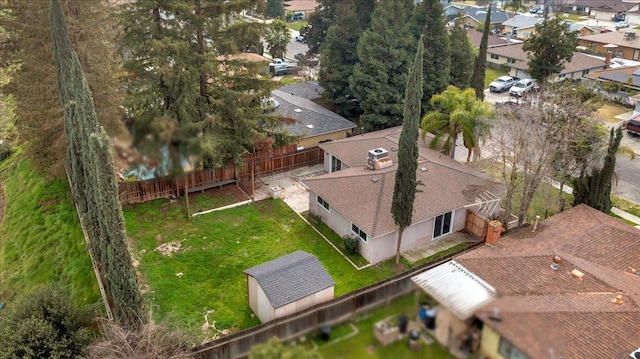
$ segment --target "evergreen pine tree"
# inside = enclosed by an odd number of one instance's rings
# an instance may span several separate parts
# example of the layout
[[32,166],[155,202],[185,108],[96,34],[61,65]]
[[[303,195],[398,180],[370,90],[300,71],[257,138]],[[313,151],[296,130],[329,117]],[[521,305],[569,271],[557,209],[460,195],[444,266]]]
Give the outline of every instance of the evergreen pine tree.
[[265,16],[271,18],[275,18],[282,19],[284,16],[285,12],[284,7],[283,0],[267,0],[266,3]]
[[365,31],[359,41],[357,51],[359,61],[355,66],[349,81],[351,90],[359,101],[363,114],[359,120],[367,132],[400,125],[402,121],[403,93],[406,85],[407,68],[411,52],[411,36],[407,23],[407,17],[413,7],[413,2],[409,0],[398,1],[390,0],[378,0],[371,19],[371,28]]
[[574,206],[583,203],[603,212],[608,214],[613,206],[610,199],[612,178],[615,170],[616,155],[623,135],[622,128],[610,129],[610,134],[609,143],[606,156],[604,160],[603,167],[599,169],[596,168],[592,169],[591,173],[580,178],[574,179]]
[[391,210],[395,224],[399,226],[395,264],[399,265],[399,260],[402,237],[405,228],[411,224],[414,203],[418,182],[416,178],[418,151],[419,123],[420,119],[423,75],[422,66],[424,48],[422,37],[418,42],[418,46],[413,66],[409,71],[409,77],[405,91],[405,97],[403,115],[403,126],[399,141],[398,152],[398,167],[396,172],[393,197]]
[[182,173],[183,159],[193,159],[196,166],[202,163],[206,168],[232,161],[239,161],[242,154],[253,149],[256,140],[264,138],[268,133],[281,132],[281,121],[262,112],[262,102],[277,84],[267,76],[259,76],[258,72],[263,65],[236,55],[245,41],[231,36],[245,33],[254,34],[264,28],[262,24],[244,21],[239,15],[242,11],[262,4],[257,0],[240,0],[231,2],[220,0],[183,0],[178,1],[140,0],[128,5],[123,14],[122,52],[129,54],[124,63],[125,69],[132,75],[128,85],[127,107],[132,115],[136,137],[134,143],[147,153],[162,156],[162,149],[168,149],[171,169],[174,174]]
[[424,75],[422,106],[422,113],[426,112],[430,107],[430,100],[433,95],[444,91],[450,83],[450,75],[451,53],[449,41],[449,36],[445,26],[445,19],[442,15],[443,11],[443,7],[439,0],[424,0],[416,6],[414,25],[416,38],[422,35],[424,40],[424,56],[423,71]]
[[466,29],[460,24],[455,24],[449,31],[449,39],[451,51],[450,84],[459,88],[465,89],[470,87],[470,80],[473,70],[473,65],[474,59],[473,50]]
[[490,28],[491,5],[489,5],[484,25],[483,34],[480,45],[479,52],[474,61],[472,77],[471,78],[471,87],[475,90],[476,96],[479,100],[484,100],[484,86],[486,67],[486,56],[488,45],[488,39]]
[[356,0],[347,2],[339,8],[339,13],[335,25],[331,26],[327,32],[324,42],[322,54],[323,58],[333,60],[324,62],[319,71],[319,82],[325,89],[323,95],[327,102],[335,107],[337,113],[347,117],[351,117],[360,113],[358,104],[355,100],[355,96],[349,85],[349,79],[358,60],[357,49],[358,42],[365,29],[369,26],[374,5],[374,0]]
[[[64,162],[65,146],[63,114],[59,98],[55,90],[56,84],[55,69],[48,12],[48,0],[6,0],[4,9],[0,13],[0,26],[7,32],[0,48],[0,65],[7,71],[11,70],[11,80],[3,89],[16,100],[16,127],[27,157],[40,169],[53,176],[64,176]],[[115,27],[111,26],[114,8],[103,1],[73,1],[65,3],[65,10],[69,20],[70,35],[92,91],[99,121],[109,134],[115,134],[122,130],[121,120],[122,114],[121,108],[123,93],[117,78],[118,69],[115,61],[113,41],[116,31]]]
[[103,276],[105,287],[115,319],[124,325],[135,327],[144,319],[142,311],[142,302],[127,245],[122,210],[117,198],[117,186],[108,138],[98,123],[92,97],[78,58],[72,48],[60,0],[50,0],[50,17],[60,100],[64,110],[65,131],[68,149],[66,159],[73,197],[78,206],[83,226],[86,230],[91,250]]

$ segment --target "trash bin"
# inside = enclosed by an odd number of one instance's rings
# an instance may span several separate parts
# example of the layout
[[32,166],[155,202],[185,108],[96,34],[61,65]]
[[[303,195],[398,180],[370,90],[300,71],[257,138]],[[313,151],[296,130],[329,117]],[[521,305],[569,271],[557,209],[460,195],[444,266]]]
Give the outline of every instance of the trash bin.
[[409,347],[411,350],[415,350],[419,349],[419,339],[420,335],[419,331],[415,330],[411,330],[409,333]]
[[419,318],[422,323],[426,323],[426,311],[430,309],[431,309],[431,307],[428,303],[424,302],[422,302],[419,311]]
[[323,341],[327,341],[330,339],[331,327],[328,325],[323,325],[319,327],[320,337]]
[[401,314],[398,319],[398,324],[399,332],[400,334],[404,334],[407,332],[408,322],[408,318],[405,314]]
[[269,188],[271,189],[272,197],[273,199],[277,199],[280,198],[280,187],[276,186]]
[[425,313],[426,318],[425,321],[425,326],[427,329],[434,330],[435,328],[436,313],[435,309],[427,309]]

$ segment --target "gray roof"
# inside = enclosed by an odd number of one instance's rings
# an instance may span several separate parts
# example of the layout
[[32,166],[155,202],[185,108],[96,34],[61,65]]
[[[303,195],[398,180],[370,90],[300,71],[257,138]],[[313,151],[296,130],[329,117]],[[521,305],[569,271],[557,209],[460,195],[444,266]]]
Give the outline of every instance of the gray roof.
[[284,127],[292,135],[307,137],[311,137],[333,132],[351,129],[357,126],[354,123],[339,115],[307,99],[279,90],[274,90],[271,95],[281,104],[274,113],[296,120],[296,123]]
[[[462,16],[468,16],[472,18],[478,22],[483,23],[486,19],[488,8],[486,7],[482,7],[466,6],[461,10]],[[492,8],[490,20],[491,24],[501,23],[509,19],[509,14],[503,10]]]
[[527,28],[532,27],[539,23],[540,23],[544,20],[543,18],[523,15],[516,15],[516,16],[502,23],[504,26],[508,26],[520,28]]
[[326,90],[317,82],[311,81],[299,82],[301,83],[288,84],[281,87],[278,90],[289,93],[293,95],[297,96],[311,100],[315,100],[321,98],[322,93]]
[[251,268],[244,271],[244,273],[255,278],[265,293],[271,304],[274,308],[278,308],[302,298],[335,285],[334,281],[316,257],[300,250]]

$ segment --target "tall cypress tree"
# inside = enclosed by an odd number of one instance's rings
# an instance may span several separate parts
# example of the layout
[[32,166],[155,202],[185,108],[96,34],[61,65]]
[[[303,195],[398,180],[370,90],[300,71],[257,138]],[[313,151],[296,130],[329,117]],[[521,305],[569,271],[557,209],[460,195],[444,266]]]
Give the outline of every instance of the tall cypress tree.
[[404,229],[411,224],[414,201],[418,183],[416,176],[418,152],[419,120],[420,120],[423,76],[422,66],[424,49],[422,37],[419,39],[413,66],[409,71],[409,77],[405,91],[405,97],[403,115],[403,126],[399,141],[398,154],[398,167],[396,173],[391,211],[394,219],[395,224],[399,226],[395,264],[399,265],[399,260],[402,237]]
[[410,0],[378,0],[371,21],[371,28],[364,32],[358,43],[357,52],[359,61],[355,66],[349,81],[351,90],[359,101],[363,114],[360,119],[366,131],[372,131],[400,125],[402,121],[403,92],[406,85],[408,63],[410,59],[412,42],[407,20],[414,3]]
[[69,175],[73,197],[78,206],[82,223],[87,233],[91,251],[103,277],[106,292],[113,311],[114,319],[126,326],[135,327],[144,319],[142,311],[142,302],[135,274],[127,246],[122,210],[117,197],[117,185],[115,181],[115,173],[108,138],[98,123],[91,93],[78,58],[72,48],[60,0],[50,0],[50,19],[56,66],[58,90],[64,111],[65,132],[67,144],[66,164]]
[[611,183],[615,168],[616,156],[623,134],[621,126],[610,130],[610,134],[609,143],[606,156],[604,160],[603,167],[599,169],[593,169],[590,174],[574,180],[574,206],[583,203],[588,205],[598,210],[608,214],[612,207],[610,196],[611,192]]
[[417,5],[414,22],[416,38],[422,35],[424,40],[424,53],[423,74],[424,78],[422,104],[422,113],[426,112],[430,106],[430,100],[433,95],[444,91],[450,83],[450,55],[451,53],[448,34],[445,25],[445,19],[442,15],[443,11],[443,7],[439,0],[423,0],[422,3]]
[[479,100],[484,100],[484,84],[486,68],[486,57],[488,45],[488,39],[490,28],[491,5],[489,5],[484,25],[483,34],[480,45],[479,52],[474,61],[473,73],[471,79],[471,87],[475,90],[476,96]]

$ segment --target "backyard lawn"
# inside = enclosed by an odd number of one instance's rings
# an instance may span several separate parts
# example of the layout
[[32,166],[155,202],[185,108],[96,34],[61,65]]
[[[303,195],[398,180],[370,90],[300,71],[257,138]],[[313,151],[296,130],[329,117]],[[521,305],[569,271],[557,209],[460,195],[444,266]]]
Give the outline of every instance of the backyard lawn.
[[[358,271],[281,200],[270,200],[187,218],[184,203],[180,201],[159,200],[149,203],[125,207],[125,214],[127,230],[144,284],[147,302],[156,320],[165,319],[171,327],[180,328],[201,337],[211,338],[217,334],[217,330],[229,329],[233,330],[249,328],[259,323],[248,306],[244,270],[254,266],[300,249],[317,256],[336,283],[335,290],[336,297],[392,276],[396,274],[388,262]],[[215,325],[201,334],[207,312],[209,325]],[[165,255],[156,249],[163,244],[167,247]]]
[[501,69],[499,70],[493,68],[489,66],[487,66],[485,72],[485,80],[484,87],[485,89],[489,88],[490,83],[500,76],[503,76],[508,75],[508,72]]

